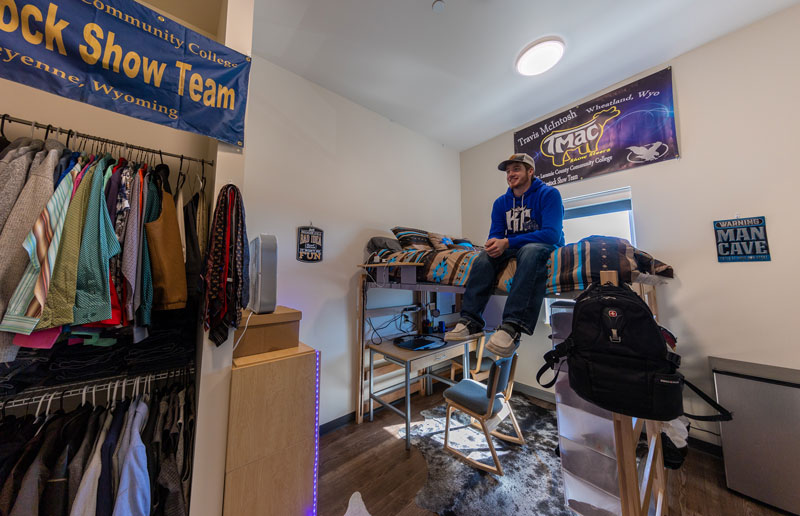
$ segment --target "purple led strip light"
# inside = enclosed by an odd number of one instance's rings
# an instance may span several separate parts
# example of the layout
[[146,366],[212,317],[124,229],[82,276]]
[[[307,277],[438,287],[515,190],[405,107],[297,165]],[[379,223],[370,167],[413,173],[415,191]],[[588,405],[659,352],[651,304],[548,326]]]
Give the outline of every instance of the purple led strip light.
[[313,503],[311,515],[316,516],[317,514],[318,492],[318,476],[319,454],[319,401],[320,369],[320,350],[315,352],[316,358],[316,395],[315,406],[315,426],[314,430],[315,434],[315,453],[314,466]]

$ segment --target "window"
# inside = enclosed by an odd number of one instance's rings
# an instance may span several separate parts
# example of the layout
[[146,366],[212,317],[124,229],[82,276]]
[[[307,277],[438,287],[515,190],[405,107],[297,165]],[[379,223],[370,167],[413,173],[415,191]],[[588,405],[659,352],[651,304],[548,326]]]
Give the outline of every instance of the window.
[[[565,199],[563,201],[565,209],[563,228],[566,244],[573,243],[592,235],[602,235],[623,238],[635,245],[635,238],[630,186],[618,189]],[[545,305],[545,322],[549,323],[551,305],[558,298],[547,298]]]
[[564,231],[566,243],[573,243],[592,235],[602,235],[623,238],[635,245],[635,239],[631,203],[630,186],[620,189],[565,199]]

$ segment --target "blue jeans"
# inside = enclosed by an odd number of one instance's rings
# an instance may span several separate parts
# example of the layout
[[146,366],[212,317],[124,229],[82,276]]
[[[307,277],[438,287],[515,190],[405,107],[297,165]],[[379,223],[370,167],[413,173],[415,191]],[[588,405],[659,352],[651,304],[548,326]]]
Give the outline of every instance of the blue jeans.
[[546,263],[556,246],[539,243],[529,243],[518,249],[507,249],[500,257],[492,258],[484,251],[475,259],[463,298],[461,316],[482,327],[485,325],[482,315],[486,305],[495,288],[498,276],[511,258],[517,258],[517,267],[505,305],[503,315],[503,322],[511,322],[520,328],[522,332],[532,335],[544,296],[547,274]]

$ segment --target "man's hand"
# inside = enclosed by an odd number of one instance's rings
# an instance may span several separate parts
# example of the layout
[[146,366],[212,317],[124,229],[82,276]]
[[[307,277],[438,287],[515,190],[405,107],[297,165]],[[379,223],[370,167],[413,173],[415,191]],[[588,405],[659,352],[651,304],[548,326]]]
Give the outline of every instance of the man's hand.
[[485,249],[488,255],[493,258],[496,258],[503,254],[504,251],[509,248],[509,242],[507,238],[499,239],[491,238],[486,243]]

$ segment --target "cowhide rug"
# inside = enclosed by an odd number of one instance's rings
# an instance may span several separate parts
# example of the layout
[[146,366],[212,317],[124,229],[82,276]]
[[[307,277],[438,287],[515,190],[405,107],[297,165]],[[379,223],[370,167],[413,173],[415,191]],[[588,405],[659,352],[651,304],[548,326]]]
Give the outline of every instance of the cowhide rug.
[[[501,478],[471,467],[443,449],[446,408],[444,404],[422,412],[425,421],[411,427],[412,444],[420,449],[428,464],[428,480],[415,499],[416,504],[441,516],[467,515],[568,516],[574,514],[565,507],[560,459],[553,452],[559,442],[555,412],[534,405],[522,396],[514,395],[511,402],[526,441],[522,446],[492,438],[505,474]],[[451,420],[450,435],[451,446],[482,462],[492,464],[491,455],[482,432],[469,425],[469,417],[457,411]],[[502,433],[513,434],[511,423],[507,418],[499,428]],[[404,438],[405,430],[401,427],[400,436]]]

